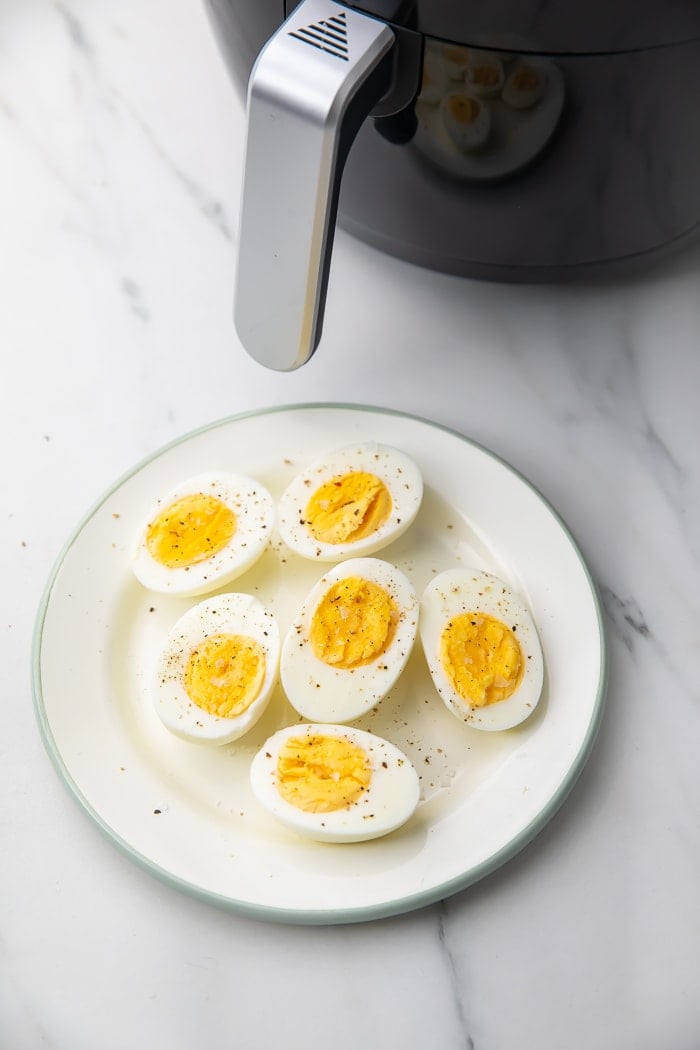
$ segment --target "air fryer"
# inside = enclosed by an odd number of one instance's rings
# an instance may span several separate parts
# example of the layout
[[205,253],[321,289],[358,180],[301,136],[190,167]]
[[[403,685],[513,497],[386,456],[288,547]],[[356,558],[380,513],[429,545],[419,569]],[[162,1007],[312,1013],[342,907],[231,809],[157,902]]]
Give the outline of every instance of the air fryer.
[[645,265],[696,237],[700,219],[700,134],[694,108],[700,96],[700,6],[693,0],[561,0],[545,4],[524,0],[368,0],[354,4],[307,0],[298,5],[280,0],[207,0],[211,18],[236,85],[247,98],[247,133],[238,248],[235,321],[243,345],[260,362],[282,371],[300,366],[314,351],[320,339],[335,222],[377,248],[423,266],[472,278],[511,281],[553,281],[621,272]]

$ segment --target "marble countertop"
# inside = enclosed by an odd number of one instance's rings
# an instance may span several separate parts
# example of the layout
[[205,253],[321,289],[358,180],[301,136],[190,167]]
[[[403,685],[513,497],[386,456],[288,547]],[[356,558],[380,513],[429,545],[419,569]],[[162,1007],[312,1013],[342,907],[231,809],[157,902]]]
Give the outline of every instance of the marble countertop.
[[[2,649],[5,718],[0,749],[0,1046],[9,1050],[232,1047],[380,1046],[544,1050],[694,1050],[700,1036],[699,794],[700,710],[700,413],[700,249],[690,250],[640,277],[595,286],[517,287],[483,284],[430,273],[384,256],[340,232],[337,236],[323,344],[309,365],[292,374],[268,373],[242,351],[230,320],[244,117],[200,4],[177,0],[6,0],[0,11],[0,335],[3,402]],[[569,799],[533,842],[496,872],[455,896],[407,915],[344,927],[277,925],[222,911],[164,884],[128,861],[92,824],[63,785],[47,756],[33,713],[30,658],[34,620],[46,581],[68,535],[104,491],[135,463],[185,432],[239,412],[307,401],[353,402],[415,413],[462,432],[506,459],[541,491],[567,522],[587,559],[606,608],[610,665],[608,699],[595,747]]]

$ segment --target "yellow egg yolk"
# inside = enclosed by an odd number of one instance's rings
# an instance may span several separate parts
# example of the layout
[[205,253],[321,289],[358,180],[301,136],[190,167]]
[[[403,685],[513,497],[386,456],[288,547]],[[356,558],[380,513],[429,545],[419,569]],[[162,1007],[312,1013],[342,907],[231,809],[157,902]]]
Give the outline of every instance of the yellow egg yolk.
[[459,46],[448,46],[443,49],[443,56],[450,62],[457,64],[466,64],[469,58],[469,53],[467,49]]
[[259,694],[265,675],[266,664],[265,653],[259,642],[247,636],[232,634],[220,634],[210,636],[190,654],[184,673],[184,687],[188,696],[196,705],[215,717],[232,718],[246,711]]
[[371,473],[359,471],[335,477],[321,485],[311,497],[305,509],[304,518],[307,527],[315,539],[323,543],[337,544],[358,540],[374,533],[388,519],[392,506],[391,496],[383,481]]
[[484,87],[493,87],[499,82],[499,73],[496,68],[488,65],[483,65],[475,68],[472,72],[473,82]]
[[479,113],[480,107],[478,102],[464,95],[454,95],[449,98],[447,102],[447,106],[452,117],[460,124],[470,124],[475,120]]
[[479,707],[498,702],[511,696],[520,682],[524,668],[521,648],[512,629],[496,618],[477,612],[466,612],[453,617],[443,629],[440,642],[440,657],[443,668],[456,692],[472,707]]
[[309,633],[312,650],[317,658],[334,667],[349,669],[372,662],[384,653],[392,641],[399,618],[399,611],[392,597],[382,586],[361,577],[349,576],[333,584],[318,604],[312,617]]
[[528,67],[522,67],[513,75],[512,84],[517,88],[524,91],[533,90],[537,88],[539,84],[539,76],[535,70]]
[[364,749],[344,738],[321,735],[313,735],[306,737],[291,737],[284,745],[279,754],[277,764],[277,784],[280,795],[290,804],[306,812],[326,813],[348,808],[356,802],[368,787],[371,779],[371,769]]
[[236,528],[236,517],[232,510],[222,501],[213,495],[194,493],[178,499],[158,514],[147,526],[146,545],[152,559],[169,568],[174,568],[191,566],[203,561],[222,550],[234,535]]

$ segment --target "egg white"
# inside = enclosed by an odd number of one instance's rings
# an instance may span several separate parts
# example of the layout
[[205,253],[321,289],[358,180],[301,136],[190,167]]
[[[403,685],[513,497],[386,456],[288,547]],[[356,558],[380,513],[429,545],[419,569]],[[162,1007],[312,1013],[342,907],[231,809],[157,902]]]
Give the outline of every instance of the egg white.
[[[133,572],[142,585],[155,592],[184,596],[201,596],[237,578],[256,562],[268,545],[274,521],[274,502],[268,490],[255,480],[244,475],[220,473],[202,473],[181,483],[155,503],[139,531],[132,562]],[[236,530],[229,543],[218,552],[192,566],[167,567],[152,557],[146,543],[148,526],[160,513],[178,499],[197,493],[204,493],[218,498],[232,510],[236,517]]]
[[[341,723],[352,721],[368,711],[383,699],[399,678],[408,660],[417,635],[419,603],[413,585],[394,565],[376,558],[360,558],[348,560],[332,568],[315,584],[305,599],[283,642],[280,669],[283,688],[292,706],[304,717],[314,721]],[[393,598],[399,610],[399,621],[388,649],[371,663],[348,669],[330,666],[314,655],[309,636],[314,611],[329,588],[336,582],[351,576],[361,577],[382,586]]]
[[[200,744],[223,745],[238,739],[252,728],[265,711],[278,678],[280,647],[279,628],[273,615],[252,595],[241,593],[228,593],[205,599],[187,611],[172,627],[158,657],[152,687],[152,698],[155,711],[165,727],[180,738]],[[258,695],[246,710],[231,719],[215,716],[196,705],[189,697],[184,686],[184,674],[190,654],[209,637],[224,633],[249,636],[260,644],[265,654],[265,675]]]
[[[347,446],[314,462],[294,478],[281,497],[277,510],[280,536],[287,546],[302,557],[321,562],[338,561],[346,557],[370,554],[382,549],[405,532],[415,519],[421,504],[423,493],[422,475],[416,463],[404,452],[379,443],[369,442]],[[308,530],[304,522],[304,513],[310,497],[320,486],[334,477],[358,471],[374,474],[382,480],[391,494],[392,508],[389,518],[374,533],[359,539],[336,544],[318,541]]]
[[[532,616],[524,600],[495,575],[477,570],[457,568],[442,572],[432,580],[423,593],[420,605],[420,637],[430,673],[438,693],[450,712],[472,727],[484,730],[506,730],[518,725],[530,716],[540,699],[543,687],[544,667],[542,649]],[[514,630],[524,658],[524,672],[518,688],[506,699],[482,707],[472,706],[455,691],[442,666],[439,655],[442,629],[453,616],[466,611],[481,612],[497,618]]]
[[424,59],[422,83],[418,101],[433,105],[438,104],[447,89],[449,77],[443,61],[438,51],[426,49]]
[[[410,760],[392,743],[369,732],[333,724],[300,724],[284,728],[269,738],[253,759],[250,770],[251,788],[259,803],[276,819],[288,828],[304,837],[326,842],[347,843],[363,841],[386,835],[405,824],[415,812],[420,796],[419,778]],[[303,811],[290,803],[280,795],[277,785],[277,762],[281,748],[289,738],[322,735],[348,739],[367,754],[371,771],[371,781],[358,801],[343,809],[325,813],[315,813]]]

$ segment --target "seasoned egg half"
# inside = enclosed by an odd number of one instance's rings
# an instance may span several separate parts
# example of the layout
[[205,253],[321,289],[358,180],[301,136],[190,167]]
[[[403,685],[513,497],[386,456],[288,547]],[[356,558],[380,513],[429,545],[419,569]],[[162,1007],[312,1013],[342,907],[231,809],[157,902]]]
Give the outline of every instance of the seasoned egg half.
[[422,595],[420,613],[420,635],[430,673],[437,690],[449,710],[469,725],[482,730],[505,730],[520,724],[532,713],[540,698],[543,686],[543,655],[533,619],[522,598],[494,575],[481,571],[457,568],[442,573],[433,579]]
[[188,596],[203,595],[241,575],[261,556],[269,541],[274,519],[274,505],[271,495],[260,483],[244,475],[204,473],[183,482],[157,502],[138,535],[133,565],[134,574],[144,586],[153,591]]
[[405,667],[416,638],[418,621],[418,597],[408,578],[391,564],[375,558],[348,559],[334,567],[316,583],[304,601],[283,643],[280,668],[283,687],[290,702],[302,716],[312,721],[344,723],[357,718],[371,709],[388,693]]
[[250,771],[251,787],[256,798],[271,815],[292,830],[307,838],[338,843],[358,842],[386,835],[406,823],[413,814],[419,801],[419,778],[409,759],[391,743],[366,731],[330,724],[299,724],[280,730],[269,739],[253,759]]
[[280,644],[278,627],[274,618],[254,596],[241,593],[228,593],[206,599],[187,611],[171,629],[158,660],[153,687],[153,699],[156,712],[165,726],[178,737],[198,743],[220,745],[238,739],[256,723],[268,705],[278,674]]
[[420,470],[410,457],[397,449],[377,443],[366,443],[348,446],[312,464],[295,478],[285,491],[278,505],[280,535],[289,548],[305,558],[324,562],[337,561],[345,557],[376,552],[403,534],[416,517],[422,500],[423,484]]

